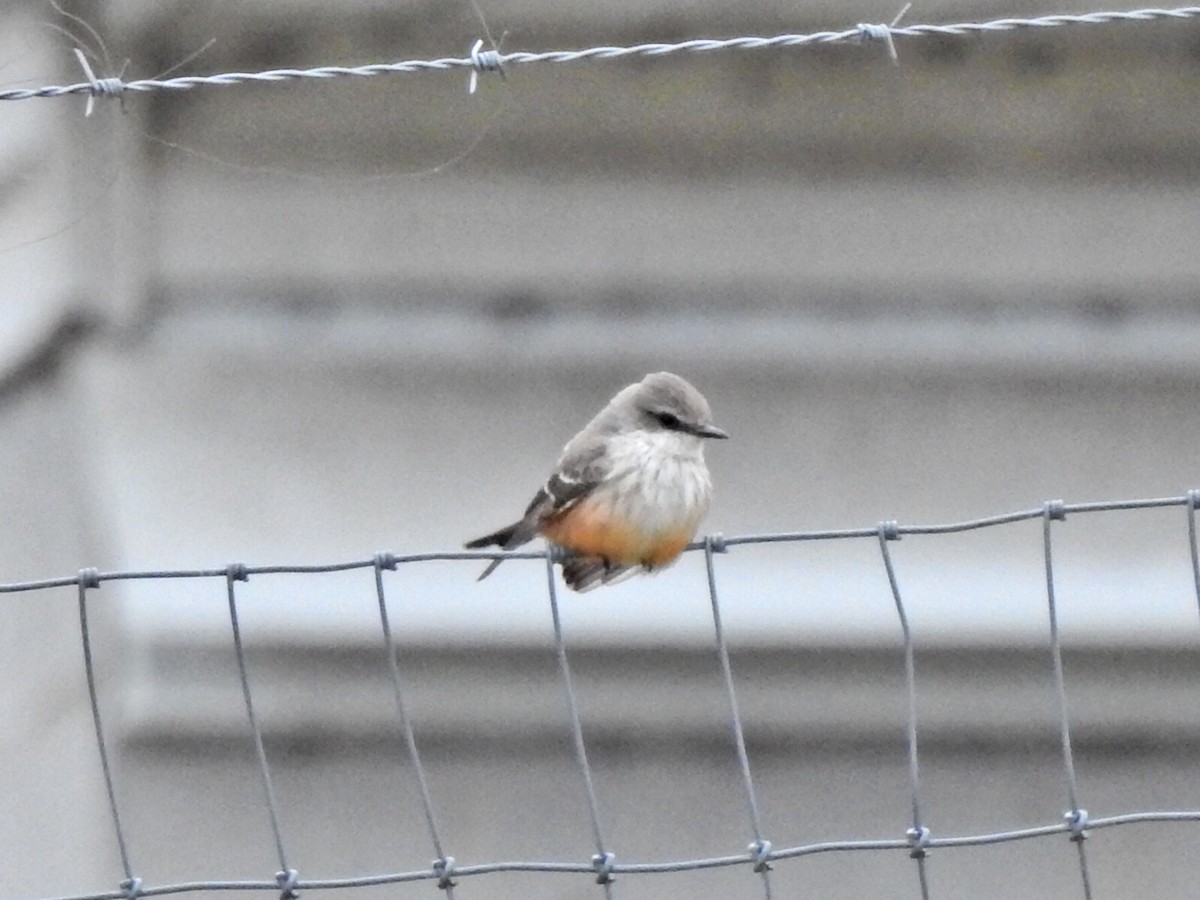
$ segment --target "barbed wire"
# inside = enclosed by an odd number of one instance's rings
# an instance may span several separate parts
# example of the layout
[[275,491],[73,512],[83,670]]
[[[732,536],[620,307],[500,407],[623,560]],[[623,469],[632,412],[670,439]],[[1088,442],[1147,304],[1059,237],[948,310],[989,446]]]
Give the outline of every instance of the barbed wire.
[[898,19],[886,24],[861,23],[850,29],[802,34],[788,33],[769,36],[746,36],[723,39],[698,38],[674,43],[647,43],[625,46],[600,46],[574,50],[500,52],[497,48],[485,49],[482,40],[476,41],[467,56],[407,60],[358,66],[323,66],[299,69],[293,68],[124,81],[120,76],[97,77],[82,54],[76,53],[87,80],[76,84],[0,91],[0,100],[12,101],[85,94],[89,100],[88,111],[97,98],[120,97],[129,92],[180,92],[203,86],[230,86],[254,83],[275,83],[309,79],[357,78],[434,71],[471,70],[469,89],[473,92],[478,75],[489,72],[503,73],[505,68],[544,63],[569,63],[630,58],[657,58],[679,53],[707,53],[719,51],[801,48],[806,46],[872,42],[883,42],[895,60],[894,38],[949,37],[1067,26],[1200,18],[1200,6],[1174,8],[1150,8],[1128,11],[1101,11],[1078,14],[1057,14],[1028,18],[1006,18],[983,22],[899,25]]
[[[1068,504],[1055,499],[1030,509],[947,524],[902,525],[892,520],[857,529],[705,537],[687,550],[704,552],[717,658],[728,697],[734,758],[741,775],[753,838],[746,851],[721,856],[654,862],[619,862],[604,833],[558,608],[555,565],[563,559],[560,550],[502,552],[488,550],[409,554],[379,553],[368,559],[319,565],[229,566],[205,569],[112,572],[84,569],[74,576],[0,585],[0,593],[26,593],[73,585],[78,591],[83,660],[97,744],[124,880],[113,890],[59,897],[54,900],[123,900],[206,891],[257,890],[278,892],[283,900],[293,900],[300,891],[346,889],[432,880],[452,898],[456,880],[497,873],[587,873],[611,896],[616,876],[675,873],[745,865],[760,876],[766,900],[771,900],[771,864],[823,853],[906,851],[915,862],[922,900],[933,896],[925,862],[931,850],[984,846],[1066,834],[1076,846],[1085,899],[1092,895],[1084,844],[1089,831],[1135,824],[1200,821],[1200,810],[1134,811],[1092,818],[1082,806],[1074,768],[1063,661],[1056,606],[1052,547],[1054,529],[1070,515],[1174,507],[1185,508],[1192,582],[1200,608],[1200,550],[1197,543],[1196,509],[1200,508],[1200,489],[1181,496]],[[740,545],[866,538],[878,541],[884,574],[896,609],[904,650],[904,677],[908,700],[906,738],[912,823],[902,836],[866,839],[828,840],[776,848],[766,836],[759,812],[721,613],[714,558]],[[560,678],[565,689],[567,714],[597,853],[588,861],[502,861],[463,865],[445,851],[430,787],[419,752],[413,723],[407,712],[396,643],[387,616],[384,573],[406,565],[438,560],[540,559],[546,567],[547,587]],[[258,880],[209,880],[147,886],[135,873],[128,836],[123,826],[95,684],[87,609],[88,592],[108,582],[174,578],[221,578],[225,583],[239,678],[280,868],[273,878]],[[406,754],[418,779],[421,800],[436,858],[428,868],[344,878],[303,878],[288,862],[268,758],[253,701],[239,629],[236,585],[258,575],[344,572],[358,569],[371,569],[380,610],[380,623]],[[1043,542],[1044,577],[1048,614],[1049,651],[1062,753],[1062,771],[1068,808],[1058,822],[977,834],[935,836],[922,818],[920,803],[918,685],[913,635],[889,545],[907,535],[944,535],[1019,523],[1040,519]]]

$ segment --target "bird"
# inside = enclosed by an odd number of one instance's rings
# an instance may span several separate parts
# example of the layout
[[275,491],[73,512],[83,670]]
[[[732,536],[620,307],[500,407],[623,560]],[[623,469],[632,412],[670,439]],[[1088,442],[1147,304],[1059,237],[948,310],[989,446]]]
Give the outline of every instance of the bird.
[[[658,371],[620,390],[588,424],[565,445],[553,473],[535,494],[518,521],[464,544],[469,550],[495,546],[507,551],[517,548],[539,536],[565,552],[561,561],[564,580],[575,591],[583,592],[643,572],[655,572],[675,561],[692,539],[711,504],[712,484],[703,453],[707,439],[728,439],[727,432],[713,424],[710,406],[702,394],[680,375]],[[495,558],[477,579],[484,580],[503,560]]]

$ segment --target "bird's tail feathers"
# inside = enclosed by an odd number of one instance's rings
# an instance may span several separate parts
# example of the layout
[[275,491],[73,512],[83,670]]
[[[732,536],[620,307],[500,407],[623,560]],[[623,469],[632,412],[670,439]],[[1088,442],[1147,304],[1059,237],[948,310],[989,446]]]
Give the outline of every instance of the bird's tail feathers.
[[[491,546],[497,546],[504,550],[510,550],[531,540],[532,536],[525,533],[526,522],[522,520],[478,538],[469,541],[464,545],[468,549],[479,549]],[[478,577],[476,581],[481,581],[488,576],[499,566],[503,559],[493,559]]]
[[486,535],[469,541],[464,545],[468,549],[478,549],[495,545],[505,549],[510,549],[508,545],[522,523],[518,522]]

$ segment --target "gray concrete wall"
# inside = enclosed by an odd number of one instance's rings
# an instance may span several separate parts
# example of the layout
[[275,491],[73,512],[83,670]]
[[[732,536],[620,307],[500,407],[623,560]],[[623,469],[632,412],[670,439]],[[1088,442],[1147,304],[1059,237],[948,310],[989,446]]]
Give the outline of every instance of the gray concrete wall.
[[[75,590],[68,588],[33,594],[0,595],[0,740],[0,791],[4,798],[0,822],[0,880],[5,898],[62,895],[89,884],[114,884],[120,880],[88,707]],[[67,387],[58,379],[0,396],[4,424],[0,438],[0,489],[4,498],[6,529],[0,548],[0,564],[6,582],[40,578],[72,571],[97,551],[97,540],[90,528],[91,495],[80,477],[80,449]],[[92,626],[104,648],[97,671],[102,695],[111,702],[123,644],[115,633],[111,608],[92,610]]]
[[[87,329],[88,317],[80,314],[76,260],[78,212],[70,192],[73,164],[65,106],[6,104],[0,129],[0,493],[4,513],[0,529],[0,581],[10,583],[74,571],[98,551],[103,538],[93,530],[91,489],[82,473],[86,453],[82,411],[74,402],[72,357]],[[0,594],[0,863],[0,895],[6,897],[59,896],[86,884],[115,884],[119,877],[111,833],[104,827],[107,809],[87,701],[75,591],[63,589],[37,594]],[[0,76],[7,85],[36,83],[61,71],[57,54],[33,4],[7,3],[0,6]],[[96,670],[101,692],[110,700],[121,647],[109,610],[93,612],[92,626],[107,649]]]

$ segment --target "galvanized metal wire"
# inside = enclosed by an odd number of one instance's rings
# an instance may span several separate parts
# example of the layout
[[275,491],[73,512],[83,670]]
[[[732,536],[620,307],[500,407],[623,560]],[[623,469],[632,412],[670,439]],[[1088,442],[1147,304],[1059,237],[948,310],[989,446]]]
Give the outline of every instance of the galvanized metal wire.
[[745,36],[722,39],[701,38],[672,43],[652,42],[626,46],[601,46],[572,50],[500,52],[496,49],[484,50],[482,41],[477,41],[467,56],[407,60],[350,67],[333,65],[308,68],[285,68],[254,72],[233,72],[126,81],[115,75],[97,77],[83,57],[80,61],[86,80],[75,84],[0,91],[0,100],[12,101],[75,95],[87,96],[89,112],[96,99],[121,97],[128,93],[179,92],[201,87],[218,87],[346,78],[357,78],[436,71],[470,70],[472,92],[478,75],[489,72],[504,72],[505,68],[551,63],[560,64],[634,58],[659,58],[675,54],[801,48],[806,46],[882,42],[890,55],[895,53],[895,38],[956,37],[1020,30],[1163,20],[1182,20],[1200,17],[1200,6],[1181,7],[1050,15],[1027,18],[1006,18],[983,22],[899,25],[897,21],[881,24],[862,23],[848,29],[801,34],[789,33],[766,36]]
[[87,592],[89,588],[100,586],[94,569],[85,569],[80,572],[78,579],[78,605],[84,667],[90,706],[98,752],[105,785],[110,814],[112,818],[122,869],[126,877],[121,886],[126,892],[136,893],[140,887],[140,879],[134,876],[120,815],[99,703],[87,610]]
[[[114,888],[75,894],[53,900],[121,900],[209,891],[250,890],[275,892],[288,899],[297,893],[429,881],[451,894],[455,883],[498,873],[572,873],[592,878],[612,898],[615,878],[743,866],[760,876],[765,896],[771,898],[770,866],[823,853],[906,852],[914,859],[923,900],[937,896],[928,873],[929,852],[1065,836],[1076,846],[1083,897],[1089,900],[1092,889],[1084,846],[1088,831],[1151,823],[1200,822],[1200,810],[1147,810],[1092,817],[1081,807],[1071,740],[1067,683],[1059,629],[1053,562],[1053,533],[1071,515],[1176,507],[1184,510],[1192,581],[1200,609],[1200,554],[1196,520],[1200,489],[1181,496],[1069,504],[1058,500],[1015,512],[947,524],[905,525],[892,521],[858,529],[706,537],[687,549],[704,553],[717,654],[729,707],[735,759],[745,793],[753,841],[746,850],[713,857],[656,861],[618,861],[614,841],[602,832],[598,795],[584,740],[584,716],[576,695],[558,601],[555,566],[561,550],[504,552],[488,550],[406,554],[381,553],[365,559],[319,565],[230,566],[206,569],[105,572],[85,568],[73,576],[0,585],[0,594],[22,594],[69,586],[78,588],[83,661],[102,772],[124,880]],[[904,656],[903,673],[908,701],[907,745],[912,821],[905,833],[869,839],[851,838],[775,847],[767,838],[754,786],[729,650],[723,629],[715,559],[742,545],[868,539],[878,543],[887,584],[898,615]],[[571,861],[491,861],[463,865],[446,853],[416,737],[417,728],[407,713],[395,640],[387,612],[383,572],[435,560],[474,561],[499,558],[539,561],[545,567],[555,650],[567,702],[567,715],[596,850],[592,859]],[[125,830],[101,717],[87,614],[87,593],[106,583],[148,579],[223,579],[225,585],[239,676],[280,872],[258,880],[208,880],[148,885],[136,873],[130,849],[138,839]],[[373,570],[381,631],[407,756],[419,781],[421,800],[437,859],[427,868],[340,878],[306,878],[288,864],[279,813],[243,649],[236,600],[236,584],[256,576],[342,572],[362,569]],[[1067,808],[1062,818],[1045,824],[977,834],[936,836],[923,819],[920,799],[918,693],[915,642],[890,544],[906,535],[945,535],[1036,521],[1040,523],[1043,548],[1050,652]]]
[[[255,711],[242,638],[236,600],[235,583],[247,580],[246,567],[241,564],[232,564],[226,568],[226,589],[232,637],[240,683],[259,768],[272,835],[281,867],[275,878],[275,882],[281,894],[281,900],[294,900],[297,894],[295,884],[299,874],[288,866],[279,814],[271,774],[260,725]],[[111,773],[106,773],[106,782],[111,785]]]
[[1070,806],[1064,817],[1071,831],[1071,840],[1076,844],[1082,886],[1085,900],[1092,900],[1091,883],[1084,842],[1086,836],[1087,814],[1078,804],[1078,788],[1070,730],[1066,685],[1056,601],[1052,556],[1052,522],[1065,519],[1064,504],[1060,501],[1048,501],[1043,508],[1043,547],[1049,620],[1050,652],[1060,730],[1061,749],[1067,797]]
[[886,575],[898,616],[904,647],[904,671],[908,709],[907,734],[909,778],[912,816],[912,824],[907,833],[912,848],[910,855],[916,861],[918,879],[922,900],[929,900],[930,895],[926,862],[926,852],[930,839],[930,832],[922,823],[920,799],[916,669],[915,664],[915,646],[912,631],[902,598],[888,543],[899,538],[900,534],[896,522],[880,523],[878,530],[878,538]]
[[432,866],[442,874],[437,883],[446,893],[447,898],[453,900],[455,859],[445,853],[429,783],[418,747],[414,727],[408,712],[398,658],[398,652],[391,628],[384,586],[383,571],[397,569],[394,554],[382,552],[375,555],[374,564],[374,580],[379,610],[382,636],[400,725],[407,753],[418,783],[423,811],[436,857]]
[[714,553],[719,542],[711,536],[704,541],[704,549],[707,579],[717,651],[725,688],[728,696],[736,755],[747,803],[747,807],[754,838],[748,849],[758,860],[753,868],[761,875],[765,899],[772,900],[769,862],[772,844],[764,838],[764,830],[751,771],[729,652],[722,621],[715,574]]
[[560,674],[565,690],[568,713],[576,759],[582,776],[590,823],[597,853],[591,858],[598,885],[602,886],[607,900],[612,897],[612,885],[615,856],[607,850],[600,821],[599,807],[592,773],[589,763],[575,689],[568,658],[556,588],[553,553],[547,553],[546,558],[547,592],[549,600],[555,647]]

